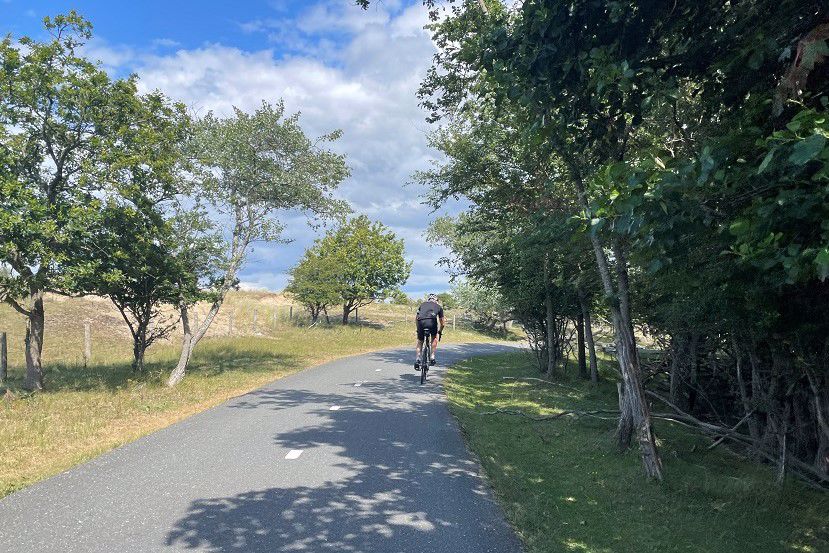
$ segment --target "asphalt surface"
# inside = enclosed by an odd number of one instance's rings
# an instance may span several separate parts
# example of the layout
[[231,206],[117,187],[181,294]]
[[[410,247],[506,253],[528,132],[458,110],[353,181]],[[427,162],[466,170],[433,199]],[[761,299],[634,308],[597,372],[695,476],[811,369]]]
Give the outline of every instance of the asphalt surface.
[[[411,364],[413,353],[407,349],[386,351],[342,359],[289,376],[101,456],[92,461],[0,500],[0,551],[22,553],[204,551],[287,552],[292,551],[507,553],[522,549],[479,474],[479,466],[467,450],[441,390],[442,365],[433,369],[423,387]],[[506,351],[507,346],[480,344],[441,347],[438,358],[443,366],[467,357]]]

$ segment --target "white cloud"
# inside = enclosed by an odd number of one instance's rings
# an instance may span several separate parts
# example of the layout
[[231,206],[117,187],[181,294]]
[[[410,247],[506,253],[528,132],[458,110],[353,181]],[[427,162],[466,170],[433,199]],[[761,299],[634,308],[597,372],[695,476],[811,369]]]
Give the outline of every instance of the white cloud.
[[157,38],[152,41],[152,46],[159,48],[174,48],[180,46],[179,42],[169,38]]
[[[425,168],[436,153],[427,148],[425,114],[419,107],[415,93],[431,61],[435,48],[423,26],[428,23],[427,14],[419,2],[404,9],[397,1],[386,1],[362,12],[351,0],[329,0],[314,5],[294,20],[276,19],[242,23],[242,31],[267,34],[274,42],[274,48],[250,52],[222,44],[208,44],[196,49],[134,57],[133,51],[98,43],[93,50],[106,65],[129,62],[140,76],[141,90],[159,89],[177,99],[182,99],[198,112],[230,113],[232,106],[251,111],[264,100],[273,101],[283,98],[289,111],[302,111],[302,124],[308,133],[317,136],[338,128],[343,130],[343,138],[333,147],[346,155],[353,174],[337,193],[351,203],[355,210],[391,225],[407,242],[407,255],[415,260],[415,269],[408,290],[445,289],[447,278],[442,269],[433,267],[438,255],[423,248],[421,234],[429,217],[428,209],[420,204],[418,187],[405,187],[414,171]],[[256,286],[283,287],[287,269],[297,261],[305,247],[313,241],[314,235],[300,219],[291,219],[286,233],[297,241],[291,245],[260,245],[241,278]]]
[[382,8],[363,11],[343,2],[322,2],[313,6],[302,15],[297,22],[298,29],[308,34],[340,32],[360,33],[370,27],[388,25],[390,18],[388,11]]
[[101,38],[95,37],[83,46],[82,51],[83,55],[96,62],[100,63],[106,71],[112,75],[117,75],[123,71],[123,68],[133,65],[138,60],[139,55],[134,48],[124,45],[112,44]]
[[284,289],[288,282],[288,275],[283,273],[259,272],[250,272],[245,275],[245,280],[241,281],[239,286],[241,290],[252,291],[266,291],[264,290],[279,291]]

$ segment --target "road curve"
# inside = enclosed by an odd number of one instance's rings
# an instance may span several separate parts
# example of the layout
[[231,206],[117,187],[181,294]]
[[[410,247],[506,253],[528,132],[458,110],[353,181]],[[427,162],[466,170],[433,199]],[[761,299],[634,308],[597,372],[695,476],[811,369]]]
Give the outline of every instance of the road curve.
[[[0,551],[22,553],[201,551],[290,552],[296,551],[505,553],[522,551],[520,545],[479,474],[479,466],[466,449],[455,420],[450,416],[440,384],[443,368],[437,366],[424,387],[411,367],[412,352],[398,349],[341,359],[286,377],[101,456],[92,461],[0,500]],[[506,351],[509,347],[491,344],[445,346],[438,352],[443,365],[469,357]]]

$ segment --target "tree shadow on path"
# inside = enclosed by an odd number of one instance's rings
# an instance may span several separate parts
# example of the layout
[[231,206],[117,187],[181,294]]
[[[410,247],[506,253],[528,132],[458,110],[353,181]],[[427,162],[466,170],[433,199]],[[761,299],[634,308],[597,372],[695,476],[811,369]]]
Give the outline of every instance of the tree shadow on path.
[[[449,552],[520,551],[520,546],[484,486],[477,463],[468,455],[453,420],[439,396],[439,387],[420,387],[414,373],[368,383],[344,393],[320,393],[307,390],[268,388],[243,397],[232,408],[280,410],[311,406],[310,424],[273,435],[274,444],[280,448],[304,450],[300,461],[280,461],[273,479],[276,485],[229,496],[194,500],[185,516],[176,522],[167,537],[166,544],[181,549],[205,551],[363,551],[384,552],[445,551]],[[396,363],[399,351],[373,355],[378,357],[393,355]],[[341,405],[340,411],[329,411],[329,405]]]

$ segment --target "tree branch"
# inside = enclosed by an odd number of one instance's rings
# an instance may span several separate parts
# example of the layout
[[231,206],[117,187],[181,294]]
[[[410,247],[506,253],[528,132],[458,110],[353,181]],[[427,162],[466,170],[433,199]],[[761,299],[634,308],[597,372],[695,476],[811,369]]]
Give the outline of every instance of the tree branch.
[[540,382],[547,385],[561,387],[573,391],[577,392],[582,393],[583,391],[573,387],[567,386],[562,384],[539,378],[527,377],[517,377],[505,376],[501,379],[508,380],[531,381],[535,381]]
[[13,298],[7,295],[2,296],[2,300],[24,316],[29,317],[31,316],[31,311],[24,308]]
[[505,415],[518,416],[537,422],[559,419],[565,416],[584,416],[596,418],[603,420],[616,420],[616,418],[602,417],[597,415],[608,414],[619,416],[619,411],[615,410],[597,410],[587,411],[567,410],[553,415],[537,417],[528,414],[521,411],[511,410],[497,409],[493,411],[474,413],[479,416],[489,416],[503,414]]

